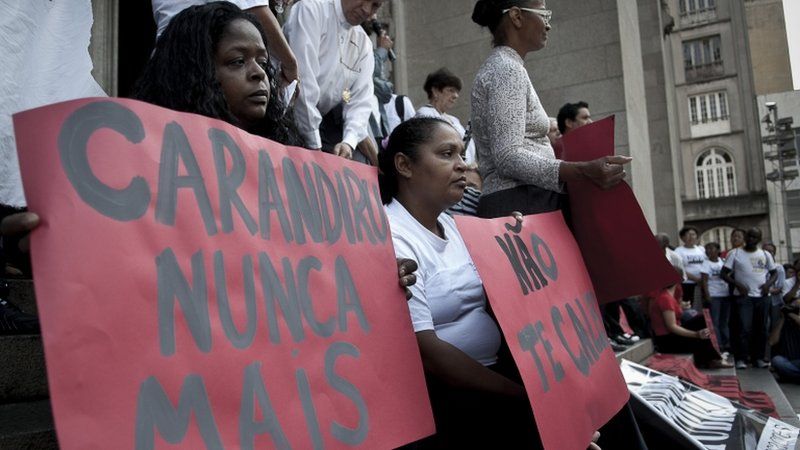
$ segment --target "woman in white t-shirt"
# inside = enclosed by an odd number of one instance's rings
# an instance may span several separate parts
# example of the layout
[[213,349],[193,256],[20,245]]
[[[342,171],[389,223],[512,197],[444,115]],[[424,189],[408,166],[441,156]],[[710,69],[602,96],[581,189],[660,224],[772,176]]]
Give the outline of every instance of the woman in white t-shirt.
[[730,351],[730,342],[729,325],[733,301],[729,294],[730,286],[721,276],[725,261],[720,255],[720,245],[715,242],[705,244],[707,259],[702,273],[703,281],[703,298],[710,306],[712,320],[718,343],[721,351],[726,352]]
[[705,249],[697,243],[698,231],[693,227],[684,227],[679,232],[679,236],[684,245],[675,248],[675,252],[682,258],[684,268],[685,278],[682,284],[683,294],[683,301],[688,302],[693,305],[695,297],[695,289],[698,284],[702,283],[702,273],[707,259]]
[[482,282],[453,219],[443,212],[460,200],[466,186],[466,164],[463,159],[464,146],[459,134],[449,123],[437,118],[415,118],[399,125],[390,136],[388,147],[380,153],[381,193],[389,221],[396,257],[414,259],[418,262],[417,283],[411,287],[412,297],[408,302],[412,323],[418,341],[436,422],[437,434],[419,443],[420,448],[460,448],[519,447],[536,448],[540,445],[525,391],[514,363],[499,356],[502,337],[497,324],[489,312]]

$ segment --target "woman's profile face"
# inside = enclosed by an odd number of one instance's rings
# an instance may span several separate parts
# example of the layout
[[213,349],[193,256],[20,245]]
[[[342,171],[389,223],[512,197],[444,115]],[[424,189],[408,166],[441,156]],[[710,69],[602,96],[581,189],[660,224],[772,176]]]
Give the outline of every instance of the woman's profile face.
[[438,99],[438,103],[443,111],[446,112],[452,109],[455,105],[459,97],[459,90],[452,86],[448,86],[441,89],[433,88],[434,97]]
[[[521,10],[521,15],[524,22],[527,36],[530,48],[533,51],[541,50],[546,46],[548,38],[548,33],[551,28],[542,16],[533,12]],[[542,1],[531,1],[529,8],[536,9],[546,9],[546,2]]]
[[269,63],[268,54],[260,33],[256,27],[248,21],[243,19],[238,19],[227,25],[217,46],[214,59],[216,77],[221,86],[226,101],[231,112],[243,125],[248,126],[254,125],[264,118],[270,98],[270,85],[266,70]]
[[467,166],[462,157],[464,150],[463,142],[458,133],[453,127],[446,124],[441,124],[436,127],[429,140],[418,148],[416,160],[411,163],[412,172],[410,182],[413,187],[414,195],[425,197],[426,203],[445,209],[460,201],[467,186],[466,170]]

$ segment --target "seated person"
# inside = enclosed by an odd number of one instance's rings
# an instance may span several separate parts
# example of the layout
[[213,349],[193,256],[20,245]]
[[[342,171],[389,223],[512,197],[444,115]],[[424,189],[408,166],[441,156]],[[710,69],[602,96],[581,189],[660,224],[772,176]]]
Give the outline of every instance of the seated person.
[[418,261],[417,283],[412,287],[409,308],[427,379],[438,434],[416,444],[423,448],[521,448],[541,448],[526,393],[513,361],[500,357],[502,336],[497,324],[488,310],[483,284],[452,218],[444,212],[460,200],[467,185],[463,140],[452,125],[439,118],[415,118],[399,125],[390,136],[388,147],[380,155],[381,193],[391,228],[397,258],[410,258]]
[[710,340],[710,331],[706,326],[703,315],[697,315],[686,322],[681,321],[682,307],[675,295],[676,284],[652,294],[652,299],[649,303],[649,314],[653,331],[654,341],[657,351],[664,353],[692,353],[697,367],[720,368],[734,367],[729,363],[724,361],[719,353],[713,346]]
[[[782,290],[784,306],[781,310],[781,315],[771,332],[769,341],[772,357],[771,361],[772,369],[781,381],[800,383],[800,283],[797,283],[798,273],[797,269],[800,268],[800,258],[786,270],[787,277]],[[791,273],[791,278],[787,275]]]

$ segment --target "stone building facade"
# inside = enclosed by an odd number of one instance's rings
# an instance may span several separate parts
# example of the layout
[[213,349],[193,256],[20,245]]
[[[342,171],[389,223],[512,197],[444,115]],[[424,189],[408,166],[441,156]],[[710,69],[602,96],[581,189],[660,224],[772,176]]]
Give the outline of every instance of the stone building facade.
[[[581,0],[553,0],[546,5],[554,12],[547,48],[527,56],[525,64],[546,110],[553,116],[565,102],[588,101],[594,118],[616,115],[616,153],[634,156],[628,179],[653,230],[668,232],[676,243],[678,229],[685,224],[696,226],[709,239],[726,242],[731,227],[757,226],[770,231],[769,208],[761,149],[755,85],[767,90],[785,85],[786,79],[771,75],[769,67],[785,67],[761,48],[781,33],[769,17],[779,0]],[[464,80],[461,99],[452,113],[466,123],[469,118],[469,95],[475,73],[491,49],[491,36],[469,19],[475,2],[466,0],[395,0],[386,3],[379,16],[391,24],[398,58],[391,69],[397,92],[409,95],[417,107],[427,102],[422,87],[426,75],[444,65]],[[124,95],[132,70],[124,65],[144,59],[149,55],[141,45],[150,2],[120,2],[116,0],[94,0],[96,34],[92,50],[98,79],[111,93]],[[754,73],[750,47],[757,46],[759,68]],[[774,54],[785,54],[779,47]]]

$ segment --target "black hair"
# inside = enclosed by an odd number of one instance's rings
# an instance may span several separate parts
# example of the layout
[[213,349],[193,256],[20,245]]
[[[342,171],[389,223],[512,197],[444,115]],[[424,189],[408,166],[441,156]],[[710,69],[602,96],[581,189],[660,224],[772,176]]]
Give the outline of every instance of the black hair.
[[561,107],[558,113],[557,118],[558,128],[563,135],[566,131],[566,120],[576,120],[578,113],[581,108],[587,108],[588,110],[589,105],[584,101],[579,101],[576,103],[567,103]]
[[744,236],[746,236],[746,230],[745,230],[741,228],[735,228],[731,231],[731,235],[738,232],[742,234]]
[[426,117],[408,119],[396,127],[390,135],[387,147],[379,153],[379,184],[382,202],[388,205],[397,194],[399,185],[398,181],[399,175],[394,161],[397,154],[401,153],[407,155],[413,162],[417,159],[419,147],[431,140],[435,128],[442,124],[452,127],[450,123],[439,118]]
[[427,77],[423,87],[429,99],[433,97],[433,89],[443,90],[448,87],[453,87],[459,91],[462,89],[462,80],[446,68],[443,67],[429,74]]
[[720,244],[716,242],[710,242],[705,244],[705,247],[709,247],[710,246],[714,248],[719,251],[721,248]]
[[680,229],[679,233],[679,237],[683,238],[689,231],[693,231],[697,234],[699,235],[697,228],[691,226],[687,226]]
[[503,10],[513,7],[527,7],[532,3],[536,3],[538,0],[479,0],[475,4],[471,18],[473,22],[483,27],[487,27],[493,35],[493,41],[494,45],[502,45],[506,42],[506,38],[499,28],[503,15]]
[[[220,1],[186,8],[173,18],[156,43],[155,51],[134,88],[132,97],[149,103],[179,111],[199,114],[224,121],[240,127],[241,123],[231,112],[215,73],[215,50],[228,25],[236,20],[246,20],[255,26],[267,46],[268,44],[262,26],[254,16],[225,1]],[[301,145],[302,141],[293,122],[289,120],[291,114],[287,113],[275,68],[270,63],[266,70],[270,85],[271,94],[264,119],[252,131],[256,134],[289,145]]]

